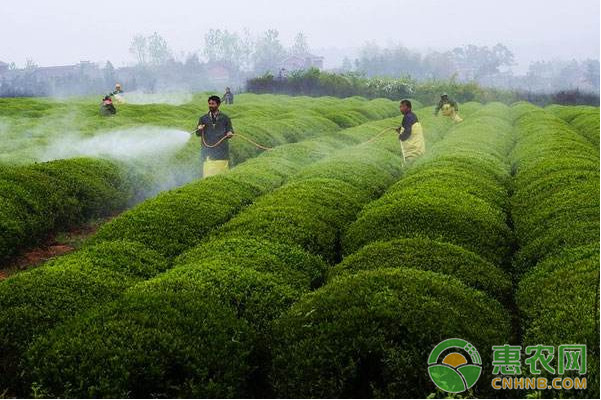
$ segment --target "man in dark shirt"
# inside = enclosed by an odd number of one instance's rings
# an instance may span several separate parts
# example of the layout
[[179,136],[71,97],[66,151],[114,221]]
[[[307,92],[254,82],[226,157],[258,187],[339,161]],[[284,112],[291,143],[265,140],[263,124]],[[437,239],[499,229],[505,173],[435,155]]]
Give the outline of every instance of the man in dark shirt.
[[210,96],[208,100],[209,112],[200,117],[196,134],[202,138],[201,159],[203,163],[203,176],[205,177],[218,174],[228,169],[229,165],[229,140],[234,134],[231,121],[229,117],[219,111],[221,100],[218,96]]
[[403,119],[400,127],[395,130],[399,133],[399,135],[404,161],[411,161],[425,153],[425,144],[422,127],[418,120],[417,115],[412,110],[412,103],[408,100],[402,100],[400,104],[400,110],[403,115]]
[[234,102],[234,96],[230,88],[226,86],[224,95],[222,97],[224,103],[227,104],[233,104]]

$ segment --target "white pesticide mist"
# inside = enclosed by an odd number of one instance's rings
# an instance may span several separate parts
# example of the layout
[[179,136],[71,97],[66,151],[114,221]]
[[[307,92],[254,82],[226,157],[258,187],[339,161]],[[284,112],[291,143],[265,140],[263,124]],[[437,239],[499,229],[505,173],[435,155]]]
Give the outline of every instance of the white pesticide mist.
[[40,151],[38,159],[44,161],[77,157],[90,157],[110,159],[124,162],[130,168],[143,174],[148,180],[149,187],[145,188],[139,195],[137,201],[154,195],[161,191],[166,190],[179,186],[199,177],[200,169],[193,166],[197,158],[177,160],[175,155],[185,147],[191,137],[190,133],[179,130],[150,126],[116,130],[89,136],[74,133],[61,136]]
[[192,94],[188,93],[171,92],[157,93],[146,93],[138,91],[126,92],[123,94],[123,98],[126,103],[135,104],[159,104],[180,105],[188,103],[193,99]]
[[82,156],[111,158],[124,161],[135,159],[157,156],[163,157],[171,155],[184,147],[190,137],[189,133],[178,130],[155,127],[138,127],[128,129],[113,131],[89,137],[74,134],[62,136],[42,150],[41,161],[47,161]]

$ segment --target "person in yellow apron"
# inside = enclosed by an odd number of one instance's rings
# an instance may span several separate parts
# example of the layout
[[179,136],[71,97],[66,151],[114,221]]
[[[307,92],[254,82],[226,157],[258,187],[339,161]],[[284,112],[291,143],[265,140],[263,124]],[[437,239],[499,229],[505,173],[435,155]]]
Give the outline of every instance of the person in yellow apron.
[[201,160],[203,164],[203,176],[204,178],[222,173],[229,169],[229,139],[234,136],[234,132],[230,118],[225,114],[219,111],[221,100],[219,96],[210,96],[208,100],[209,112],[200,117],[197,128],[196,135],[201,137],[202,146],[201,149]]
[[416,114],[412,110],[412,103],[408,100],[402,100],[400,104],[400,110],[403,115],[402,125],[395,130],[399,133],[401,148],[405,162],[410,162],[414,160],[425,153],[426,149],[422,126],[421,125]]
[[451,118],[452,121],[456,123],[462,122],[463,120],[458,114],[458,105],[454,100],[449,98],[447,93],[443,93],[439,102],[435,110],[434,115],[438,115],[439,112],[442,111],[442,115]]

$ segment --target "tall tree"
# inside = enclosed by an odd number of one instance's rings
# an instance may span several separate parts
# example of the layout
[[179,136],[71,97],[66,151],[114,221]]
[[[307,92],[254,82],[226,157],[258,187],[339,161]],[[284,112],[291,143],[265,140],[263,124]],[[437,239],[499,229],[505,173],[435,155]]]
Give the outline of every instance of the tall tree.
[[304,55],[310,52],[310,50],[307,38],[302,32],[298,32],[294,38],[294,42],[291,49],[291,54],[296,55]]
[[486,46],[467,45],[461,48],[454,48],[451,53],[454,61],[461,76],[465,79],[478,79],[494,75],[500,73],[499,68],[503,66],[510,66],[514,64],[514,57],[512,52],[500,42],[491,49]]
[[138,34],[134,36],[130,46],[130,53],[134,55],[139,66],[145,66],[149,65],[156,66],[165,64],[169,60],[173,58],[172,53],[168,46],[167,42],[161,35],[156,32],[147,37]]
[[342,63],[342,67],[341,68],[343,72],[351,72],[353,69],[353,65],[350,59],[346,56],[345,56]]
[[115,83],[115,69],[111,62],[107,61],[104,68],[103,73],[106,86],[107,85],[111,85]]
[[232,33],[227,30],[212,29],[205,35],[203,53],[208,62],[219,62],[225,64],[232,69],[237,70],[248,70],[250,67],[250,59],[253,49],[254,44],[248,30],[244,30],[243,34]]
[[38,68],[39,67],[37,63],[31,58],[28,58],[26,59],[25,70],[30,71],[32,71]]
[[588,59],[583,62],[584,66],[585,72],[584,76],[586,81],[591,84],[592,88],[598,90],[600,85],[600,61],[593,59]]
[[168,60],[172,59],[172,53],[168,46],[167,42],[161,35],[155,32],[147,38],[148,50],[148,55],[149,63],[156,66],[165,64]]
[[143,65],[147,64],[148,49],[147,38],[139,34],[134,36],[130,45],[129,51],[136,59],[138,64]]
[[257,42],[255,51],[253,55],[254,65],[255,72],[262,74],[268,72],[275,72],[279,69],[279,64],[286,54],[285,50],[279,39],[279,31],[272,29],[265,32],[261,38]]

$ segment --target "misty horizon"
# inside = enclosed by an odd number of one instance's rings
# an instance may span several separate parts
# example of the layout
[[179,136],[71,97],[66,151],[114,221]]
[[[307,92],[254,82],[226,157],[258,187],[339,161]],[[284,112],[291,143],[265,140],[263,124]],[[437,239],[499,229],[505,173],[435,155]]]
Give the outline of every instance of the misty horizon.
[[510,0],[500,3],[462,1],[451,4],[429,0],[416,2],[376,0],[368,4],[337,0],[326,3],[309,0],[301,3],[224,1],[216,5],[218,12],[212,13],[210,3],[172,0],[168,7],[135,0],[123,1],[114,7],[99,7],[72,0],[60,0],[41,4],[32,0],[3,4],[3,23],[0,28],[3,37],[11,38],[0,47],[0,61],[23,66],[29,58],[41,66],[74,64],[83,60],[101,63],[109,60],[116,66],[134,65],[135,60],[129,50],[132,38],[138,34],[146,35],[156,32],[165,38],[177,60],[194,53],[202,53],[204,35],[211,29],[224,29],[239,33],[248,29],[255,38],[268,29],[277,29],[284,45],[292,44],[295,33],[304,32],[312,51],[323,56],[325,69],[338,67],[345,56],[353,60],[363,45],[374,43],[381,47],[401,45],[417,52],[444,51],[469,44],[492,46],[499,42],[505,44],[515,55],[514,72],[523,73],[531,62],[543,60],[599,59],[599,1],[581,0],[568,3],[556,1],[520,1]]

